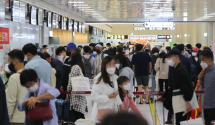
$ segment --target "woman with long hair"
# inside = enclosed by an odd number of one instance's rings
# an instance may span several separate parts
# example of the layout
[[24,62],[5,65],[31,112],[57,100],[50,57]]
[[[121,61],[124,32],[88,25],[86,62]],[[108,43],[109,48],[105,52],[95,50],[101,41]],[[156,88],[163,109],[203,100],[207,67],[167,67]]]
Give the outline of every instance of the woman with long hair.
[[118,76],[115,73],[116,69],[115,62],[113,58],[109,56],[106,56],[102,61],[101,71],[94,79],[94,87],[93,85],[91,96],[94,103],[98,109],[96,117],[98,117],[97,118],[96,122],[100,121],[107,115],[111,113],[116,113],[120,106],[121,106],[122,102],[118,94],[118,89],[117,80]]
[[162,91],[163,91],[163,85],[165,81],[165,92],[168,88],[168,78],[169,66],[167,62],[166,51],[166,50],[163,46],[163,49],[162,47],[160,51],[159,58],[157,60],[154,68],[156,71],[157,73],[159,70],[159,90]]
[[134,73],[132,69],[130,67],[130,63],[128,59],[125,55],[121,54],[117,54],[115,57],[116,67],[119,71],[119,76],[125,76],[129,78],[131,86],[131,89],[129,91],[133,96],[133,85]]
[[[80,76],[84,77],[85,72],[84,65],[82,61],[82,57],[80,53],[78,52],[76,52],[71,55],[72,60],[70,64],[71,64],[71,70],[69,76],[69,80],[67,88],[67,91],[72,91],[72,87],[71,78],[74,77],[80,77]],[[76,95],[70,95],[70,99],[69,99],[69,95],[67,93],[67,100],[71,100],[70,101],[70,110],[73,110],[75,119],[75,121],[82,118],[83,119],[85,119],[85,115],[84,117],[86,106],[87,106],[87,102],[85,97],[84,96]]]

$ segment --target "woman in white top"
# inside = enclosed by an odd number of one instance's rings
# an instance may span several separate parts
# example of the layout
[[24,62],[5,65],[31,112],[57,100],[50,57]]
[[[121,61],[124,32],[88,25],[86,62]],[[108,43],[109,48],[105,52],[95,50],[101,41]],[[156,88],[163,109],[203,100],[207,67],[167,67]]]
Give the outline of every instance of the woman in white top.
[[95,80],[94,86],[93,86],[91,95],[92,99],[95,103],[95,106],[96,104],[98,109],[96,117],[98,121],[101,121],[103,117],[104,117],[110,113],[114,113],[117,112],[117,111],[122,104],[122,102],[118,94],[119,94],[118,91],[117,80],[118,76],[116,75],[115,74],[116,69],[115,62],[113,58],[109,56],[107,56],[102,60],[101,73],[100,73],[95,77],[94,82]]
[[159,53],[159,57],[156,62],[154,69],[157,71],[155,72],[159,72],[159,89],[160,87],[159,91],[163,91],[163,85],[165,81],[165,92],[168,88],[168,80],[169,66],[167,62],[166,53],[166,48],[164,47],[162,48],[161,49]]

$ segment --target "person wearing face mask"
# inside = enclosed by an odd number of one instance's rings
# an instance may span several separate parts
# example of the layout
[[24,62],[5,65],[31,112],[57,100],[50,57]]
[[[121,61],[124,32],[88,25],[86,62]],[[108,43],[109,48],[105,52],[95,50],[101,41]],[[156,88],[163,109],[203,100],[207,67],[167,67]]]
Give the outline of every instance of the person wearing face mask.
[[203,87],[204,91],[203,106],[204,111],[205,125],[210,125],[211,123],[211,121],[215,120],[215,100],[214,96],[215,88],[214,83],[215,85],[215,71],[214,56],[212,51],[210,50],[203,50],[200,55],[200,57],[201,63],[200,64],[203,70],[204,69],[206,70],[201,71],[198,77],[198,79]]
[[25,69],[24,64],[24,54],[21,50],[17,50],[15,49],[8,53],[9,59],[10,60],[8,60],[10,64],[8,65],[8,69],[11,69],[9,70],[15,72],[13,73],[15,74],[11,75],[8,81],[8,87],[6,90],[6,94],[8,113],[11,125],[17,124],[20,125],[24,123],[25,119],[25,113],[23,112],[18,111],[17,106],[19,101],[21,101],[22,97],[23,99],[27,90],[26,88],[21,86],[20,81],[20,73]]
[[[176,115],[176,125],[180,125],[180,122],[183,121],[187,120],[187,115],[189,115],[189,112],[194,108],[191,102],[195,96],[194,97],[194,92],[189,75],[188,71],[186,69],[183,64],[182,64],[180,59],[182,55],[181,54],[179,50],[175,49],[173,49],[167,54],[168,60],[168,64],[172,67],[174,67],[174,71],[172,75],[172,81],[168,90],[171,93],[172,103],[173,110]],[[160,100],[166,97],[167,96],[166,93],[161,96],[158,97],[157,100]],[[165,107],[168,108],[172,108],[170,107]],[[170,101],[169,103],[171,103]],[[196,102],[197,104],[197,101]]]
[[132,87],[131,86],[130,79],[129,81],[128,77],[124,76],[120,76],[117,80],[119,92],[119,95],[123,103],[123,107],[122,110],[124,110],[128,112],[128,111],[130,107],[133,111],[135,113],[140,116],[142,116],[141,112],[140,112],[135,103],[132,97],[132,94],[129,92]]
[[102,46],[99,44],[98,44],[95,46],[97,54],[96,59],[96,74],[98,74],[100,72],[102,61],[104,57],[108,56],[108,55],[102,52]]
[[105,45],[107,46],[107,50],[111,49],[111,45],[112,44],[108,43]]
[[[55,98],[59,96],[60,94],[59,90],[56,90],[58,89],[52,87],[46,83],[41,79],[39,79],[36,72],[32,69],[26,69],[22,71],[20,75],[20,81],[21,85],[25,87],[27,90],[25,97],[20,101],[19,100],[18,107],[19,111],[25,111],[27,118],[28,112],[29,114],[29,109],[36,109],[35,104],[39,102],[40,103],[45,103],[49,102],[49,103],[52,113],[53,118],[45,120],[46,121],[40,121],[34,122],[26,118],[25,123],[25,125],[35,125],[33,124],[40,125],[58,125],[58,118],[56,113],[55,102]],[[38,115],[40,115],[39,113]]]
[[119,71],[119,76],[125,76],[129,78],[131,85],[131,87],[129,91],[133,97],[133,85],[134,87],[133,83],[133,80],[135,75],[133,71],[130,66],[131,66],[130,62],[127,57],[124,56],[126,55],[121,54],[117,54],[115,57],[116,67]]
[[25,66],[25,69],[34,69],[37,73],[38,77],[44,81],[44,82],[49,84],[50,86],[51,72],[51,66],[48,62],[44,60],[39,56],[38,56],[37,52],[37,48],[34,44],[30,43],[28,44],[26,44],[22,49],[23,53],[24,51],[25,56],[27,56],[28,62]]
[[[91,94],[92,101],[94,102],[94,107],[97,107],[91,112],[96,112],[98,113],[94,114],[96,116],[90,116],[97,119],[94,121],[98,123],[100,121],[107,115],[111,113],[114,113],[118,111],[119,107],[121,107],[122,103],[122,102],[118,94],[118,89],[117,80],[118,76],[116,75],[115,74],[116,69],[115,62],[113,58],[109,56],[108,56],[104,58],[102,62],[101,71],[94,79],[94,83]],[[97,108],[98,110],[95,109]]]
[[49,50],[47,45],[43,45],[42,48],[43,48],[43,52],[49,52]]
[[197,75],[196,70],[196,66],[199,65],[198,60],[199,62],[198,53],[198,48],[196,47],[195,46],[192,50],[192,56],[190,57],[191,67],[191,72],[192,70],[191,77],[191,81],[194,86],[195,87],[197,83],[198,76],[199,72]]
[[[67,93],[67,100],[70,100],[70,110],[73,110],[74,112],[74,117],[75,121],[79,119],[85,119],[85,115],[84,117],[86,106],[87,106],[87,102],[85,97],[84,96],[76,95],[68,95]],[[67,89],[67,91],[71,91],[73,90],[72,87],[72,83],[71,78],[74,77],[80,77],[80,76],[84,77],[85,71],[84,64],[82,60],[81,54],[77,52],[75,53],[72,54],[72,55],[71,68],[70,68],[71,70],[69,75],[69,79]]]

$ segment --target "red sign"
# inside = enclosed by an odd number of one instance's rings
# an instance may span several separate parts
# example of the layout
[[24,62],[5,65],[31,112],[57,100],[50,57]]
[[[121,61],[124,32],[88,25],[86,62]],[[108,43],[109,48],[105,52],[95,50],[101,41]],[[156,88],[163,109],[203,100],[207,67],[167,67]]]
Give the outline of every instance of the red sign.
[[0,44],[9,44],[10,42],[9,32],[9,28],[0,27]]
[[3,49],[3,44],[0,44],[0,49]]

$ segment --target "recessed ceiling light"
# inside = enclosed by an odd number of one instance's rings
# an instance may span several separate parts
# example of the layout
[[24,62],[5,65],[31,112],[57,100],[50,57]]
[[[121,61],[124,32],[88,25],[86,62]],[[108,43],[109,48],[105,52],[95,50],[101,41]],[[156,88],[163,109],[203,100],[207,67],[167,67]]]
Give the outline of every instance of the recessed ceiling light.
[[83,11],[87,10],[85,11],[93,11],[95,9],[82,9]]
[[73,1],[69,1],[68,3],[83,3],[85,2],[75,1],[77,2]]
[[92,8],[90,7],[76,7],[81,9],[82,8]]
[[157,4],[162,3],[171,3],[169,2],[153,2],[155,3],[159,3]]

